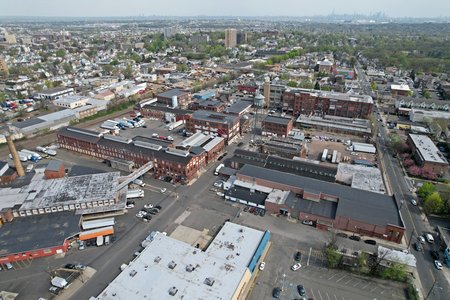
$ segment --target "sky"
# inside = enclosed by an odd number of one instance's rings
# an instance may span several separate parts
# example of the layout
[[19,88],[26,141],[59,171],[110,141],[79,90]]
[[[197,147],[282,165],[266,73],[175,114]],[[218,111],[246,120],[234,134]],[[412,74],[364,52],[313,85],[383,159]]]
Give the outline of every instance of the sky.
[[450,0],[444,0],[317,0],[313,1],[309,0],[0,0],[0,16],[65,16],[69,17],[122,16],[301,16],[327,15],[332,13],[339,14],[361,14],[368,15],[378,12],[382,12],[391,17],[448,17],[450,13]]

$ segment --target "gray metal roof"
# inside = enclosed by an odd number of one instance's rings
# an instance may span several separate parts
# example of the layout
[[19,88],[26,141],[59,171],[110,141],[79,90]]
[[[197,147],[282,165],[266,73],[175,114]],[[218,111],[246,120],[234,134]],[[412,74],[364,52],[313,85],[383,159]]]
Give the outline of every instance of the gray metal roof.
[[240,100],[242,101],[237,101],[225,110],[229,113],[240,113],[246,109],[247,109],[252,106],[253,103],[250,101],[244,101]]
[[284,125],[288,125],[292,120],[290,118],[286,118],[282,117],[272,116],[268,115],[263,121],[265,122],[279,124]]
[[286,200],[285,204],[289,207],[293,208],[295,211],[308,213],[333,219],[336,217],[336,213],[338,204],[336,202],[321,200],[319,202],[308,200],[302,199],[297,197],[295,193],[290,192]]
[[197,120],[201,120],[210,122],[226,124],[232,125],[239,121],[238,117],[234,115],[229,115],[221,113],[214,113],[209,111],[199,110],[194,112],[192,118]]
[[44,123],[45,121],[41,119],[37,118],[30,118],[30,119],[22,121],[23,122],[16,122],[12,123],[12,126],[22,129],[33,126],[37,124]]
[[305,191],[318,194],[321,193],[333,195],[339,198],[336,216],[346,217],[363,222],[383,226],[390,224],[404,227],[398,212],[398,208],[393,197],[385,195],[353,188],[341,185],[286,173],[250,165],[244,165],[238,172],[238,174],[271,181],[290,186],[303,188]]
[[179,89],[172,89],[170,90],[169,90],[159,94],[157,94],[157,98],[160,97],[168,98],[172,98],[174,96],[179,96],[184,95],[189,93],[190,92],[183,91]]
[[61,165],[63,165],[64,164],[60,161],[56,160],[51,160],[48,164],[46,168],[46,170],[53,171],[59,171]]
[[0,256],[17,253],[21,253],[32,250],[45,249],[62,245],[65,239],[77,234],[80,230],[78,225],[80,221],[80,216],[76,215],[72,212],[60,212],[58,213],[48,214],[14,219],[13,222],[6,222],[0,229]]

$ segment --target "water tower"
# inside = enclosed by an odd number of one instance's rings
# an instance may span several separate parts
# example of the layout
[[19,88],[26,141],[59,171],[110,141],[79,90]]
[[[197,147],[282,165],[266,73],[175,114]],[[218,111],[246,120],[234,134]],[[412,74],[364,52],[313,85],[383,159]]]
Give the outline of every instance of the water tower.
[[253,129],[253,142],[255,139],[255,137],[259,120],[260,119],[261,109],[263,108],[264,104],[265,97],[259,93],[259,86],[256,93],[254,99],[255,115]]

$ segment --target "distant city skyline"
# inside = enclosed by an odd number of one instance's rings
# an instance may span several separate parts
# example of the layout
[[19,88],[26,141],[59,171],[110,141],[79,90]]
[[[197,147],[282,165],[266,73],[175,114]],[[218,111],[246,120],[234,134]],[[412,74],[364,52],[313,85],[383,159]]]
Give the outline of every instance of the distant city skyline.
[[98,17],[151,16],[263,16],[289,16],[293,17],[312,16],[323,16],[331,14],[355,14],[370,15],[379,12],[383,13],[390,17],[411,17],[416,18],[425,17],[450,17],[450,0],[433,0],[430,4],[421,0],[380,0],[376,1],[362,0],[343,0],[339,1],[325,0],[312,1],[308,0],[280,0],[276,1],[260,0],[229,0],[225,1],[211,0],[168,0],[162,1],[140,0],[79,0],[75,1],[47,0],[21,0],[17,1],[5,0],[0,0],[1,11],[0,16],[76,17]]

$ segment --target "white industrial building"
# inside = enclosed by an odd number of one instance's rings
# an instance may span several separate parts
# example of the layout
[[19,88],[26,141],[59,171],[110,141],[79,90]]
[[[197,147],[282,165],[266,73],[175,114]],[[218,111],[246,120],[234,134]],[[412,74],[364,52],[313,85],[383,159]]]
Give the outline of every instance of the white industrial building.
[[357,152],[361,152],[375,154],[376,152],[376,148],[374,145],[365,143],[360,143],[354,142],[352,143],[353,151]]
[[205,252],[186,243],[158,233],[152,239],[145,248],[95,299],[103,300],[110,299],[146,299],[150,300],[171,299],[245,299],[249,286],[249,282],[262,254],[265,252],[270,235],[268,231],[264,232],[229,222],[226,222]]

